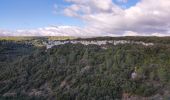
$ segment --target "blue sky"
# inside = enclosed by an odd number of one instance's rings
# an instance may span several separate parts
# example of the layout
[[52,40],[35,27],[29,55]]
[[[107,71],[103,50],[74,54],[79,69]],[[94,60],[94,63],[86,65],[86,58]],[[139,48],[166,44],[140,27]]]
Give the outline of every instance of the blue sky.
[[[54,6],[55,4],[61,7],[60,10],[61,11],[63,10],[62,7],[65,7],[71,4],[67,3],[63,0],[0,0],[0,29],[8,29],[12,30],[21,29],[31,29],[35,28],[44,27],[52,25],[68,25],[79,26],[83,26],[83,22],[79,19],[71,17],[66,16],[61,14],[55,14],[53,13],[55,9],[54,10]],[[116,1],[112,1],[121,6],[123,6],[121,5],[128,7],[128,8],[135,5],[138,1],[139,0],[130,0],[126,3],[117,3]]]

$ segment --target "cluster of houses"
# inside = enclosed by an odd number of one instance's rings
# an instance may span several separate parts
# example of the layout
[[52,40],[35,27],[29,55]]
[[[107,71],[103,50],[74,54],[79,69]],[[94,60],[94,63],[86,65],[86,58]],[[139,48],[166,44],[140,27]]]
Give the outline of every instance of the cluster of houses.
[[147,43],[140,41],[136,42],[138,41],[123,40],[96,40],[92,41],[86,40],[72,40],[58,41],[54,40],[56,41],[51,41],[43,42],[43,43],[46,47],[48,49],[52,48],[53,46],[67,44],[67,43],[78,44],[79,43],[85,45],[93,44],[95,45],[99,45],[102,46],[100,45],[112,44],[116,45],[123,44],[137,44],[147,46],[151,46],[155,44],[151,43]]

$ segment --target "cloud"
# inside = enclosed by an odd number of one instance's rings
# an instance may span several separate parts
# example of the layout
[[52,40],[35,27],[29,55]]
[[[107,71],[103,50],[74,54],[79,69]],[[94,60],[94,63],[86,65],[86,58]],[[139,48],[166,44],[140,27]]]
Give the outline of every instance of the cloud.
[[[129,8],[125,9],[124,9],[117,5],[111,0],[65,0],[65,2],[69,2],[71,4],[63,8],[62,13],[66,16],[77,18],[81,20],[85,23],[85,27],[71,26],[58,26],[48,27],[30,30],[14,31],[17,33],[16,34],[23,35],[39,35],[46,36],[44,35],[57,36],[110,36],[126,36],[137,35],[145,36],[143,35],[152,36],[166,36],[170,35],[170,9],[169,11],[170,5],[170,0],[141,0],[135,5]],[[126,3],[128,1],[126,0],[117,0],[118,2],[122,2]],[[0,33],[1,34],[9,34],[12,32],[4,32],[4,31]],[[57,4],[54,8],[58,8]]]
[[[129,32],[137,33],[140,35],[147,35],[145,34],[152,35],[153,33],[168,34],[166,33],[170,31],[170,19],[169,21],[170,15],[170,10],[167,9],[170,7],[170,1],[168,0],[156,0],[158,1],[152,0],[142,0],[135,5],[127,9],[123,9],[117,5],[116,5],[110,0],[87,0],[83,2],[84,1],[76,0],[68,0],[66,1],[71,2],[74,4],[64,9],[69,10],[74,13],[72,15],[71,17],[78,17],[87,23],[86,27],[91,28],[97,29],[100,32],[104,34],[108,33],[112,34],[125,35]],[[73,5],[79,9],[73,10],[72,8]],[[70,15],[72,14],[67,14],[67,12],[66,11],[66,15]],[[80,15],[79,11],[80,12],[82,13]],[[105,4],[102,6],[100,5]]]
[[75,36],[79,37],[84,36],[110,36],[112,35],[113,37],[113,34],[101,34],[100,32],[94,33],[98,30],[93,29],[79,28],[81,27],[71,26],[49,26],[51,27],[47,27],[35,29],[31,29],[25,30],[27,29],[21,30],[12,31],[8,30],[0,30],[0,35],[3,36]]
[[131,31],[127,31],[122,35],[125,36],[139,36],[141,34]]
[[127,0],[117,0],[117,2],[122,3],[127,3],[129,1]]
[[[16,36],[14,35],[21,36],[66,36],[71,35],[69,36],[74,35],[81,35],[79,27],[69,26],[58,26],[60,27],[54,26],[49,26],[51,27],[47,27],[35,29],[30,29],[26,30],[26,29],[23,30],[9,31],[10,30],[6,31],[8,30],[4,31],[0,30],[1,34],[6,34],[8,36]],[[67,29],[67,33],[66,31]],[[14,33],[16,34],[13,34]]]

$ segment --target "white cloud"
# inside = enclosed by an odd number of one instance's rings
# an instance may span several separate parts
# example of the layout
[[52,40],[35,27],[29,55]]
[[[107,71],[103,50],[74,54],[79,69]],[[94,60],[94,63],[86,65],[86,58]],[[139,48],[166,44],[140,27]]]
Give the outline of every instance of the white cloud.
[[117,0],[117,2],[122,3],[127,3],[129,1],[127,0]]
[[[106,36],[110,35],[112,36],[139,35],[149,35],[153,36],[154,35],[161,36],[166,35],[164,36],[170,35],[170,9],[169,11],[170,5],[170,0],[141,0],[135,5],[129,8],[125,9],[123,9],[119,6],[113,3],[112,0],[64,0],[69,3],[70,1],[71,5],[66,7],[63,9],[63,13],[67,16],[78,18],[84,22],[85,22],[85,26],[82,28],[83,27],[71,26],[67,26],[49,27],[32,30],[23,30],[23,32],[19,31],[15,32],[18,34],[23,35],[27,35],[28,32],[30,36],[31,35],[57,35],[62,36],[60,35],[69,36],[67,35],[74,36]],[[127,2],[127,0],[117,0],[120,2]],[[2,31],[1,33],[6,34],[8,34]]]
[[169,36],[169,34],[156,33],[152,33],[151,36],[156,36],[160,37]]
[[[88,23],[88,26],[86,27],[92,27],[97,29],[104,33],[106,32],[114,34],[124,34],[128,31],[134,32],[137,33],[151,34],[156,33],[166,34],[169,30],[170,26],[170,10],[167,9],[170,8],[170,1],[168,0],[156,0],[158,1],[152,0],[142,0],[136,5],[130,8],[123,10],[125,9],[122,9],[118,6],[112,3],[107,3],[111,1],[108,0],[108,1],[101,0],[104,2],[106,2],[108,9],[104,11],[99,9],[94,9],[93,7],[95,6],[88,5],[84,3],[78,3],[73,0],[74,4],[79,5],[85,5],[91,9],[96,11],[91,12],[90,14],[85,13],[80,15],[82,19],[83,20]],[[91,0],[92,3],[97,0]],[[83,11],[83,8],[79,10],[79,11]],[[97,12],[98,13],[93,13],[93,12]],[[111,4],[111,6],[108,5]],[[140,34],[140,35],[144,35],[142,34]]]
[[125,36],[138,36],[141,35],[137,33],[132,31],[127,31],[122,35]]
[[[76,0],[67,0],[75,5],[73,6],[79,6],[79,9],[75,10],[70,9],[71,6],[65,9],[69,9],[75,14],[71,17],[77,17],[77,16],[87,23],[87,28],[93,28],[104,34],[109,33],[109,34],[113,34],[126,35],[128,31],[129,32],[137,33],[139,35],[143,35],[148,34],[152,35],[154,33],[159,33],[163,34],[169,31],[170,25],[170,19],[169,21],[170,15],[170,10],[167,9],[170,7],[170,1],[168,0],[156,0],[158,1],[152,0],[142,0],[134,6],[125,10],[120,7],[116,5],[110,0],[87,0],[83,2],[84,1]],[[89,8],[89,9],[88,13],[84,12],[85,10],[86,12],[85,8]],[[102,5],[105,1],[104,6],[100,6]],[[79,14],[79,12],[81,12],[84,14]]]

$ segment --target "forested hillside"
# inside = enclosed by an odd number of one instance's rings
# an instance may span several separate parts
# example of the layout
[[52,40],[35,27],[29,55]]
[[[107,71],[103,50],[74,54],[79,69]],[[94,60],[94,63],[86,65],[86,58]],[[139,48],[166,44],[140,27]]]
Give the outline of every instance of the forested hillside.
[[[138,37],[140,38],[132,37],[125,38],[120,38],[125,40],[129,39],[135,41],[152,42],[156,44],[152,46],[147,46],[131,44],[124,44],[116,45],[108,44],[103,47],[96,45],[70,44],[72,43],[55,46],[50,49],[46,50],[45,46],[39,46],[43,40],[41,38],[36,41],[24,41],[20,42],[8,40],[1,40],[0,43],[0,99],[5,100],[111,100],[120,99],[127,100],[128,97],[131,100],[141,99],[153,100],[157,100],[161,99],[168,100],[170,99],[170,44],[170,38],[144,37]],[[117,39],[108,37],[104,39]],[[93,39],[103,39],[101,38],[90,38]]]

